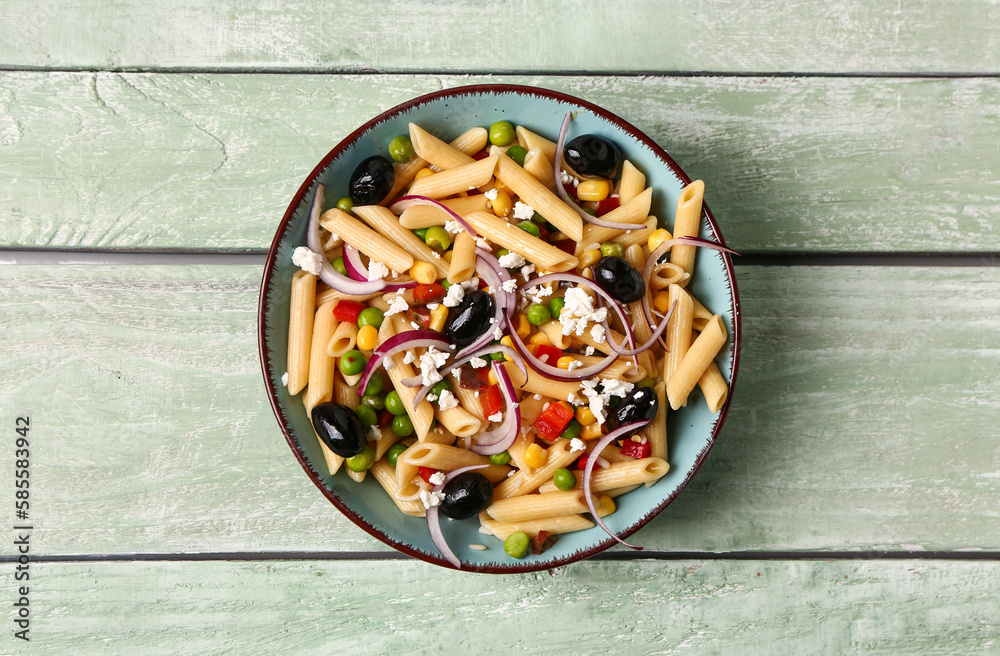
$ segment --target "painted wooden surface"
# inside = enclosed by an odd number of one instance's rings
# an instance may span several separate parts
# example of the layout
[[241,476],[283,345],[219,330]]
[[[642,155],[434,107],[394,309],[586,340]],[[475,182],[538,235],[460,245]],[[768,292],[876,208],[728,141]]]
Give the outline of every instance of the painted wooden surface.
[[[930,562],[905,560],[860,562],[673,561],[585,562],[549,572],[503,577],[458,574],[413,561],[379,563],[387,575],[376,575],[366,563],[343,561],[68,563],[35,564],[32,577],[39,581],[32,602],[35,614],[33,653],[150,655],[329,654],[534,654],[752,654],[777,653],[841,656],[847,654],[996,654],[999,627],[995,592],[1000,583],[1000,565],[995,562]],[[5,580],[4,599],[14,594]]]
[[89,74],[5,73],[0,78],[0,245],[50,248],[263,249],[269,246],[277,223],[304,177],[327,151],[362,122],[411,97],[444,87],[501,80],[558,89],[596,102],[632,121],[664,147],[694,177],[706,180],[708,199],[730,245],[744,253],[799,252],[995,252],[1000,250],[1000,224],[993,218],[1000,204],[1000,180],[996,175],[996,134],[1000,133],[1000,79],[899,80],[823,78],[669,78],[239,75]]
[[19,26],[0,36],[0,60],[8,65],[47,68],[226,68],[292,70],[511,71],[565,70],[601,73],[610,71],[957,72],[995,72],[1000,64],[1000,7],[988,0],[951,1],[837,0],[819,5],[776,0],[755,3],[715,1],[694,4],[678,1],[527,0],[499,3],[476,0],[401,1],[344,0],[333,5],[296,0],[263,4],[247,0],[220,2],[170,0],[152,4],[138,0],[43,1],[7,0],[2,8],[5,24]]
[[[738,267],[745,325],[742,364],[732,410],[718,443],[692,484],[664,514],[636,535],[650,549],[711,551],[1000,549],[1000,444],[995,427],[1000,405],[996,392],[1000,363],[1000,268],[760,267]],[[389,550],[342,517],[313,487],[286,447],[264,395],[256,353],[255,304],[261,268],[242,266],[64,267],[0,266],[0,347],[9,355],[0,361],[0,406],[32,416],[37,542],[45,554]]]

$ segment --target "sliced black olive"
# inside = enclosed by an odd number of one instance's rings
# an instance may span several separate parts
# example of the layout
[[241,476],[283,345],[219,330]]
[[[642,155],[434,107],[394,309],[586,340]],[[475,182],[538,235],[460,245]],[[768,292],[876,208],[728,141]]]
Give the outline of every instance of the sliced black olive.
[[614,178],[623,161],[622,153],[614,143],[600,136],[590,134],[578,136],[565,145],[564,158],[566,162],[575,172],[584,177],[609,179]]
[[616,256],[607,256],[601,258],[593,267],[594,281],[620,303],[628,303],[640,300],[645,293],[645,284],[640,273],[625,260]]
[[[635,388],[626,396],[621,401],[608,416],[607,423],[609,431],[614,430],[624,425],[638,421],[650,422],[654,419],[658,410],[658,398],[653,388]],[[641,427],[623,437],[628,437],[642,429]]]
[[459,347],[467,346],[493,327],[490,320],[494,318],[495,308],[493,299],[490,295],[482,291],[475,291],[470,294],[466,294],[460,304],[450,309],[445,328],[445,335],[451,342]]
[[364,429],[356,413],[348,406],[331,402],[317,404],[313,409],[311,415],[313,426],[317,434],[326,446],[337,455],[347,458],[358,454],[366,444]]
[[360,163],[353,173],[349,181],[349,193],[352,200],[355,204],[364,205],[377,204],[384,200],[388,195],[394,183],[395,173],[392,162],[381,156],[371,156]]
[[478,472],[466,472],[457,476],[449,481],[443,488],[444,497],[440,506],[440,512],[447,517],[458,520],[467,519],[475,516],[487,508],[493,500],[494,488],[487,478]]

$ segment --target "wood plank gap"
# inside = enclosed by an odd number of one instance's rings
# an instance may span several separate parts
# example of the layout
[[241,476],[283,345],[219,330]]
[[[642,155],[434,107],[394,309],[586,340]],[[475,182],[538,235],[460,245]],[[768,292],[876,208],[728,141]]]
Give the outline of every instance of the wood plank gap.
[[903,253],[755,253],[745,254],[734,258],[734,263],[737,267],[746,266],[853,266],[908,267],[993,267],[1000,266],[1000,252],[978,253]]

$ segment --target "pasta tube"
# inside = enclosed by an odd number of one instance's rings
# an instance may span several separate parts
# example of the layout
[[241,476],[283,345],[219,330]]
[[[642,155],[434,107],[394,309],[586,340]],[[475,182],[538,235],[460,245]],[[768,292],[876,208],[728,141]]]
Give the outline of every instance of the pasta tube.
[[530,206],[571,239],[579,241],[583,234],[583,223],[580,215],[534,177],[505,154],[499,154],[496,166],[496,177],[520,197],[522,201]]

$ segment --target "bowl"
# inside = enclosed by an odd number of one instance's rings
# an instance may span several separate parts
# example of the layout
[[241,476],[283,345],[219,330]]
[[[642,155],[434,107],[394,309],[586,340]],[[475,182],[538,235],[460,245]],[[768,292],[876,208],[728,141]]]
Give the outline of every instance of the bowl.
[[[387,143],[414,122],[429,131],[452,138],[472,126],[487,126],[504,119],[555,139],[565,111],[577,111],[571,134],[595,133],[610,138],[647,177],[647,184],[655,189],[652,214],[672,222],[679,193],[691,180],[655,142],[625,120],[594,104],[562,93],[534,87],[496,84],[461,87],[432,93],[407,101],[366,122],[335,146],[319,163],[295,193],[278,227],[267,257],[259,298],[259,349],[266,391],[283,435],[308,477],[335,507],[366,532],[395,549],[425,561],[451,568],[431,541],[425,519],[403,515],[371,476],[359,485],[341,472],[332,477],[326,471],[321,451],[299,397],[292,398],[280,381],[286,367],[290,280],[297,268],[290,261],[294,247],[304,245],[310,205],[317,182],[326,184],[330,199],[346,195],[346,181],[360,161],[375,153],[385,154]],[[618,511],[604,519],[609,528],[623,538],[639,530],[668,506],[692,478],[713,446],[726,416],[737,375],[740,349],[740,314],[738,293],[730,256],[700,248],[690,289],[709,309],[722,315],[730,336],[728,347],[715,359],[730,385],[730,396],[718,414],[710,414],[699,393],[681,411],[668,413],[670,472],[651,487],[641,487],[617,499]],[[616,543],[598,527],[564,535],[545,553],[516,560],[505,555],[501,541],[480,533],[478,520],[454,521],[442,520],[444,535],[466,571],[494,573],[530,572],[565,565],[593,555]],[[706,204],[702,215],[701,236],[724,244],[722,235]],[[485,552],[469,548],[471,544],[487,544]],[[713,193],[710,180],[706,195]]]

